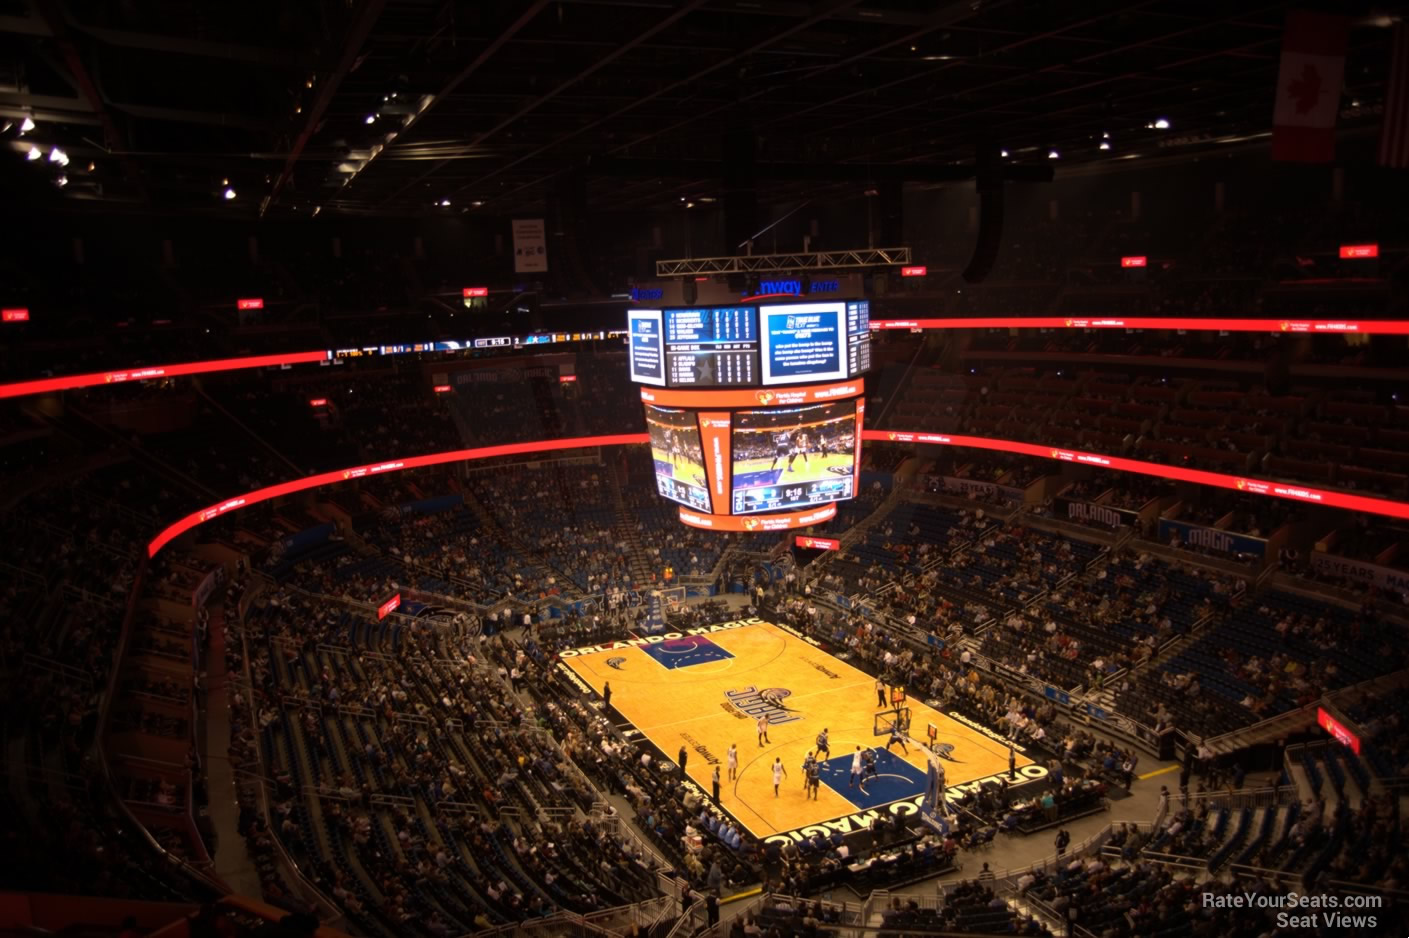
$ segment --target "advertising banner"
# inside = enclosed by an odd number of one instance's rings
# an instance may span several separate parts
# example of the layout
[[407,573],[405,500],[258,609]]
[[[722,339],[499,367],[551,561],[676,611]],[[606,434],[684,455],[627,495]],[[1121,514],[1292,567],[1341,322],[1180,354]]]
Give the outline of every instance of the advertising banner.
[[1310,565],[1317,572],[1323,575],[1345,578],[1401,593],[1409,593],[1409,572],[1327,553],[1317,551],[1310,554]]
[[1136,525],[1138,521],[1138,514],[1132,511],[1110,507],[1105,505],[1059,497],[1054,500],[1053,514],[1058,520],[1069,520],[1085,524],[1093,524],[1113,528]]
[[543,218],[534,219],[516,219],[511,222],[514,251],[514,268],[516,273],[539,273],[548,271],[546,252],[546,238]]
[[1176,533],[1184,544],[1233,555],[1265,557],[1267,544],[1265,539],[1237,534],[1219,529],[1204,527],[1168,519],[1161,519],[1158,528],[1159,541],[1168,543]]

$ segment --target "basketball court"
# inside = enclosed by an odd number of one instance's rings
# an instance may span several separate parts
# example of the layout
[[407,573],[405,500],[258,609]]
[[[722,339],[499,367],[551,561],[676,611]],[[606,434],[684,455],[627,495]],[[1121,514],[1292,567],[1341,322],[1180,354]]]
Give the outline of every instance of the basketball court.
[[[906,739],[907,755],[898,743],[886,750],[895,718],[909,721],[909,737],[924,740],[932,729],[943,756],[947,786],[952,787],[1008,771],[1007,744],[902,694],[878,707],[874,678],[829,654],[785,628],[753,618],[699,629],[562,652],[559,663],[599,694],[610,681],[611,702],[621,718],[674,761],[682,744],[688,750],[687,774],[708,796],[715,763],[721,767],[721,807],[756,837],[764,838],[921,797],[926,785],[927,760],[915,742]],[[805,794],[803,763],[824,727],[830,731],[830,757],[821,761],[819,794],[814,801]],[[874,749],[877,773],[860,787],[851,784],[852,758],[858,747]],[[726,753],[731,743],[739,747],[738,779],[728,780]],[[787,773],[775,798],[771,765],[780,757]],[[768,742],[759,745],[756,720],[768,717]],[[1018,753],[1016,766],[1028,766],[1031,760]]]

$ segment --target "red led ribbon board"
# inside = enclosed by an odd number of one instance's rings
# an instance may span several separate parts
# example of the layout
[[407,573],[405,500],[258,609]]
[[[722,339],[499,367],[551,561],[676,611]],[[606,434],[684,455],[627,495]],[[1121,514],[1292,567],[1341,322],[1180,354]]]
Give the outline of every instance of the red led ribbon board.
[[1379,254],[1379,245],[1376,243],[1366,244],[1343,245],[1339,246],[1339,258],[1344,259],[1362,259],[1377,258]]
[[1321,333],[1326,334],[1374,334],[1409,335],[1409,321],[1253,319],[1212,319],[1136,317],[1126,318],[1024,317],[988,317],[984,318],[945,318],[898,320],[870,320],[872,330],[901,329],[913,330],[982,328],[1171,329],[1194,331]]
[[398,608],[401,602],[401,595],[397,593],[378,607],[377,614],[378,620],[381,620]]
[[992,450],[1076,463],[1269,496],[1409,520],[1409,504],[1335,491],[1320,490],[1294,483],[1271,481],[1172,466],[1063,448],[989,438],[903,431],[873,431],[862,431],[861,436],[865,441],[939,444]]
[[175,537],[205,522],[244,507],[288,494],[330,484],[403,470],[455,462],[557,450],[644,443],[650,442],[647,433],[553,439],[449,451],[365,465],[314,475],[269,486],[227,500],[189,515],[165,528],[148,545],[149,556],[153,556]]
[[1326,732],[1343,745],[1349,748],[1359,756],[1361,750],[1361,742],[1359,737],[1350,731],[1334,717],[1323,708],[1317,707],[1317,722]]
[[1121,268],[1143,268],[1147,267],[1147,256],[1123,256],[1121,259]]
[[262,310],[264,307],[264,302],[262,298],[245,298],[237,300],[237,310]]
[[91,373],[0,385],[0,399],[25,396],[91,386],[192,375],[204,373],[326,361],[329,357],[326,351],[281,354],[156,366],[132,370]]
[[475,298],[486,297],[490,294],[488,287],[464,287],[462,293],[464,298]]
[[840,550],[840,540],[799,535],[795,537],[795,545],[800,548],[822,550]]
[[909,266],[902,267],[900,272],[902,277],[923,277],[927,275],[927,266]]
[[30,311],[26,308],[12,308],[0,310],[0,320],[6,323],[25,322],[30,321]]
[[837,508],[834,502],[813,508],[781,514],[763,515],[744,515],[740,516],[702,513],[683,507],[679,509],[679,516],[682,523],[693,527],[716,531],[762,533],[800,528],[824,522],[835,516]]

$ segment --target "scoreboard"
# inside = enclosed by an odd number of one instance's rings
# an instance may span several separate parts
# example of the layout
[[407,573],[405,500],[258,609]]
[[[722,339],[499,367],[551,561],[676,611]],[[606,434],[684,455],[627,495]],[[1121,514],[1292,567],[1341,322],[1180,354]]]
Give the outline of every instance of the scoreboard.
[[862,376],[871,366],[869,301],[857,299],[628,310],[628,325],[631,380],[648,387],[642,389],[658,493],[679,505],[683,523],[716,530],[769,531],[812,525],[835,514],[835,502],[856,497],[864,404]]
[[758,383],[759,348],[756,317],[752,307],[727,307],[670,309],[664,311],[665,346],[667,385],[673,387],[711,387],[752,386]]
[[628,310],[631,378],[638,383],[671,388],[701,388],[771,387],[857,377],[870,369],[869,300],[861,300]]

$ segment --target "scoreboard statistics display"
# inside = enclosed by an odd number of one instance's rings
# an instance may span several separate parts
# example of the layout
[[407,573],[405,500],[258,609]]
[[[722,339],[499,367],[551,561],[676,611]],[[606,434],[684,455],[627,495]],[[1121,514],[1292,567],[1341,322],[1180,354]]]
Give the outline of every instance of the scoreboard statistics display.
[[856,473],[857,409],[855,400],[799,406],[735,412],[732,437],[732,514],[736,515],[813,506],[854,497]]
[[758,383],[759,349],[756,311],[752,306],[671,309],[664,310],[665,369],[668,387],[724,387],[753,386]]
[[662,315],[660,310],[630,309],[628,313],[630,375],[632,381],[663,387],[666,383],[664,350],[662,340]]

